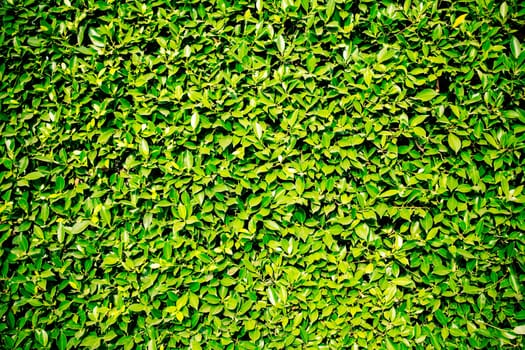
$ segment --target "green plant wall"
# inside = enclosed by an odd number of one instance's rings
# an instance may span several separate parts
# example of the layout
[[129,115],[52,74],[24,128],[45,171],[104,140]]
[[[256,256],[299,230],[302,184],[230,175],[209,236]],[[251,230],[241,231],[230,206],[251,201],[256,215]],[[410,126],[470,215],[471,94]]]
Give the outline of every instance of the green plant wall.
[[525,4],[520,1],[346,1],[340,0],[224,1],[1,0],[0,17],[0,348],[9,349],[502,349],[523,348],[525,328],[525,197],[524,188],[525,102]]

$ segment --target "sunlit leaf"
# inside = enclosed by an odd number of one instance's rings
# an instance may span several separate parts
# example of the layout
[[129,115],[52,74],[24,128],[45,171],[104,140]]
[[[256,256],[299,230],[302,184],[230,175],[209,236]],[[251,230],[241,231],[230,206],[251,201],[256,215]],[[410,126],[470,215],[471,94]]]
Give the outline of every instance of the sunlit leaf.
[[468,14],[464,14],[457,17],[452,26],[454,28],[455,28],[461,25],[465,20]]
[[436,97],[438,94],[439,93],[432,89],[425,89],[416,94],[415,98],[424,102],[429,101]]
[[461,141],[455,134],[451,133],[449,133],[448,136],[448,143],[449,145],[455,153],[458,153],[461,148]]

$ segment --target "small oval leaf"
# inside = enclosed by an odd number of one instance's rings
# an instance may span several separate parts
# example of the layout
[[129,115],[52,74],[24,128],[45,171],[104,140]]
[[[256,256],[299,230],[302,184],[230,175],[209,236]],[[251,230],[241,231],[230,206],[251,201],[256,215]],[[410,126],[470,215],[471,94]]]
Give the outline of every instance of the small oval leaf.
[[195,112],[195,113],[192,114],[191,119],[191,126],[194,131],[197,127],[199,123],[200,119],[199,114]]
[[452,26],[454,28],[455,28],[462,24],[465,20],[467,16],[467,14],[462,14],[464,15],[459,16],[454,22]]
[[448,141],[449,145],[452,149],[457,154],[461,148],[461,140],[454,134],[450,133],[448,136]]
[[413,98],[426,102],[431,100],[438,95],[438,94],[439,93],[432,89],[425,89],[421,91]]
[[276,40],[277,47],[279,51],[281,54],[282,55],[284,54],[286,43],[285,45],[285,41],[283,36],[282,34],[278,36]]

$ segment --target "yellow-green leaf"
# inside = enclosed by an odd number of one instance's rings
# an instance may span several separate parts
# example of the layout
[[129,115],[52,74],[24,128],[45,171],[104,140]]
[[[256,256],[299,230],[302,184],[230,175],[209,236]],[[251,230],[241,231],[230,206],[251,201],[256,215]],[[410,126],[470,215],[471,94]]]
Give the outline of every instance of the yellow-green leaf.
[[448,136],[448,143],[449,145],[452,149],[457,154],[461,148],[461,141],[455,134],[451,133]]
[[270,303],[275,306],[277,305],[277,296],[275,291],[272,287],[268,287],[267,289],[267,293]]
[[191,117],[191,121],[190,121],[192,129],[195,130],[197,127],[199,123],[200,118],[198,113],[196,112],[194,113],[193,113]]
[[276,40],[277,47],[282,56],[283,53],[284,54],[286,43],[285,45],[285,41],[283,36],[282,34],[278,36]]
[[521,45],[518,39],[514,36],[512,36],[511,43],[511,51],[514,57],[517,58],[520,56],[521,52]]
[[399,277],[392,280],[392,282],[394,285],[406,287],[411,286],[415,285],[414,284],[410,277],[406,276],[407,277]]
[[420,100],[424,102],[430,101],[431,100],[438,95],[438,94],[439,93],[432,89],[425,89],[421,91],[413,98]]
[[145,157],[148,157],[149,153],[149,147],[148,143],[145,139],[141,139],[140,141],[139,150],[141,154]]
[[281,228],[275,221],[271,220],[265,220],[264,222],[264,226],[268,229],[274,231],[279,231]]
[[455,28],[462,24],[465,20],[467,16],[467,14],[464,14],[462,15],[457,18],[456,19],[453,24],[452,27]]

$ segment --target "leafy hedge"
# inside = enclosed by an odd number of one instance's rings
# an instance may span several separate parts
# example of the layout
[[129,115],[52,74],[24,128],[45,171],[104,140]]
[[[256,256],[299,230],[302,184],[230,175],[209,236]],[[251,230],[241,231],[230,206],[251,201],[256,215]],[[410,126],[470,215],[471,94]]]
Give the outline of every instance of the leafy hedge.
[[0,9],[0,136],[0,346],[7,349],[94,348],[155,349],[180,348],[202,349],[344,348],[429,349],[522,347],[525,330],[525,195],[523,191],[525,130],[525,3],[518,1],[347,1],[339,0],[225,1],[4,0]]

